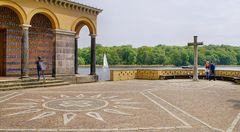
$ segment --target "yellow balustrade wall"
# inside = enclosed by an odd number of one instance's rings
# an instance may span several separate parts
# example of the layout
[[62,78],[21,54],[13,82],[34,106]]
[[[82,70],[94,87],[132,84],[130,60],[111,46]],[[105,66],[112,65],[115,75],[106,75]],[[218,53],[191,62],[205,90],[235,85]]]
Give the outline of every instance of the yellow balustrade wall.
[[135,79],[139,79],[154,80],[158,80],[159,78],[159,74],[160,76],[161,71],[157,70],[147,70],[139,69],[141,70],[137,70],[137,73]]
[[[193,75],[193,71],[192,70],[184,69],[180,69],[162,70],[153,70],[143,69],[139,69],[137,70],[111,70],[110,76],[110,80],[112,81],[125,80],[142,79],[149,80],[160,80],[167,76],[191,76]],[[222,70],[216,70],[216,76],[221,77],[236,77],[240,78],[240,71]],[[205,71],[203,70],[199,70],[199,76],[203,76],[205,75]]]
[[125,80],[132,80],[136,78],[136,76],[137,70],[111,70],[110,73],[110,80],[114,81]]

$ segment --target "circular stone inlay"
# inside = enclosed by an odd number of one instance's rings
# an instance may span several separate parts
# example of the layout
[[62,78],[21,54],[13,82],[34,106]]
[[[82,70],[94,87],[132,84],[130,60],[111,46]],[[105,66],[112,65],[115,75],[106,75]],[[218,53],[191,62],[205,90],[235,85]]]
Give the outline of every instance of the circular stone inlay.
[[108,104],[108,102],[103,100],[97,99],[84,99],[74,98],[70,98],[68,99],[58,99],[49,101],[44,103],[42,106],[45,108],[58,111],[65,111],[69,112],[82,111],[86,111],[97,110],[106,107]]

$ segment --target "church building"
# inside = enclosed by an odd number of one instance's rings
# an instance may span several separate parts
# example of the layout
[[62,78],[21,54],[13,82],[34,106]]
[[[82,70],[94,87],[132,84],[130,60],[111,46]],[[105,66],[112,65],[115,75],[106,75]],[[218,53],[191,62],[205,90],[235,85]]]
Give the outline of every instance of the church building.
[[77,72],[78,65],[77,58],[78,40],[81,29],[84,25],[88,27],[91,41],[89,45],[91,48],[91,69],[90,75],[96,75],[96,50],[97,18],[98,14],[102,12],[102,10],[70,0],[0,0],[0,76],[18,76],[22,78],[27,78],[37,74],[36,65],[37,56],[41,56],[46,63],[47,67],[46,74],[54,77],[63,76],[74,76]]

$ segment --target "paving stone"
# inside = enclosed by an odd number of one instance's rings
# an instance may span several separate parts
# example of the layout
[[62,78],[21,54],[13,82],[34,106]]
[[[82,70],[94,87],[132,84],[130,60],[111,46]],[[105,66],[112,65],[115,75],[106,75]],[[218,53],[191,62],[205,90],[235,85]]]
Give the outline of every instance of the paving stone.
[[0,131],[85,131],[110,131],[157,132],[161,131],[166,132],[218,132],[220,131],[235,132],[240,132],[240,86],[229,82],[217,81],[206,81],[202,80],[194,83],[190,80],[167,80],[163,81],[139,80],[132,80],[130,81],[102,82],[92,83],[40,89],[39,88],[5,92],[0,92]]

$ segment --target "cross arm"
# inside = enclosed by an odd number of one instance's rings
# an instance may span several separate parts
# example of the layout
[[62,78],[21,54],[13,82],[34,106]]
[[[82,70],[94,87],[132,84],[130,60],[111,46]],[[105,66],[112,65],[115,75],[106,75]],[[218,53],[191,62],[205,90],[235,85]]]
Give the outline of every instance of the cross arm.
[[188,43],[188,46],[193,46],[195,44],[193,43]]
[[201,45],[203,45],[203,42],[200,42],[196,43],[188,43],[188,46]]

